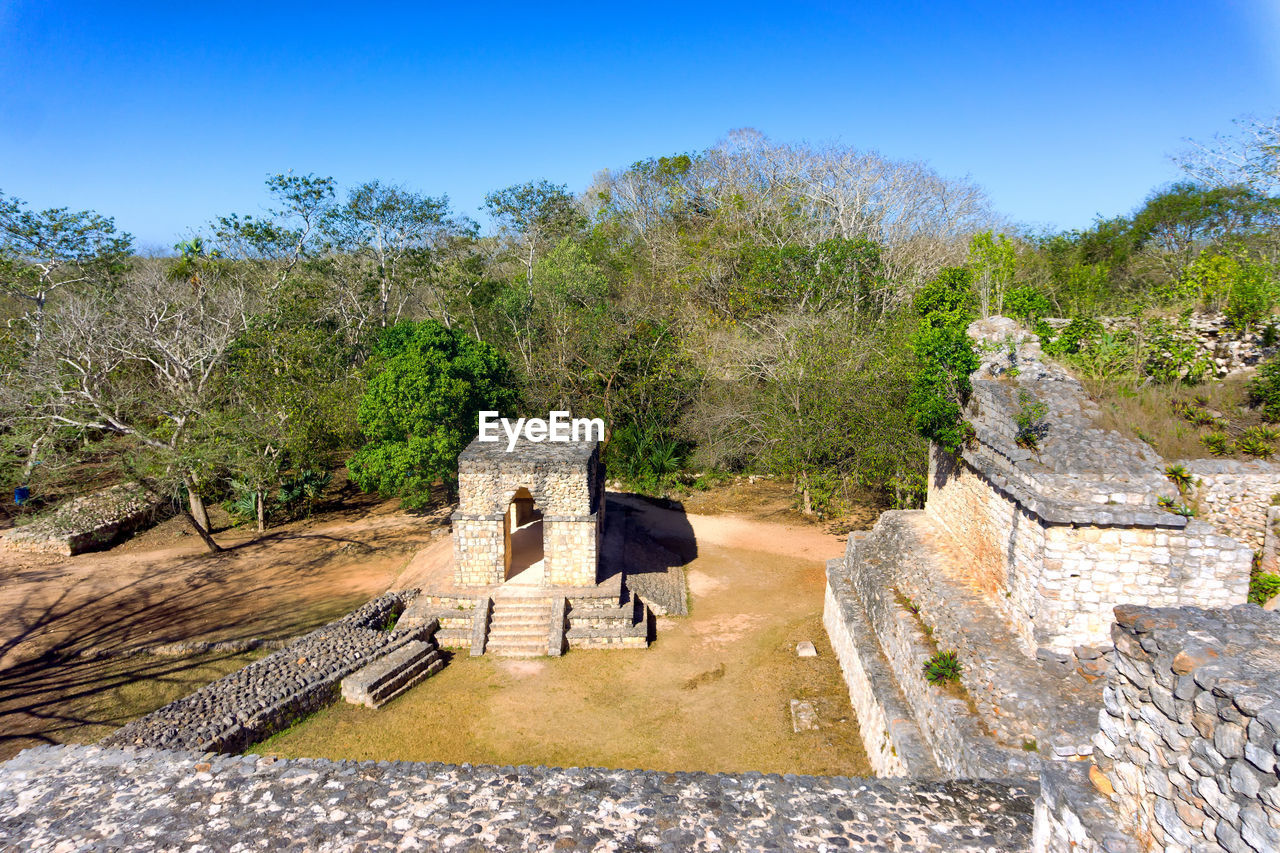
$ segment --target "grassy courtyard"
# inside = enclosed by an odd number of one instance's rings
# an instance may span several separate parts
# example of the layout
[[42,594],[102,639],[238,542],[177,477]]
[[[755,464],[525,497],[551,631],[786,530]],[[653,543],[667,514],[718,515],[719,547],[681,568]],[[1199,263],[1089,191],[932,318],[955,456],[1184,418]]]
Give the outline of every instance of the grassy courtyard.
[[[715,543],[717,539],[741,541],[728,530],[698,536],[698,555],[687,567],[691,597],[691,616],[659,619],[657,641],[646,651],[573,651],[560,659],[471,658],[463,651],[438,675],[377,711],[338,702],[252,750],[281,756],[720,771],[869,775],[844,683],[822,627],[823,565],[814,550],[840,550],[837,537],[766,523],[742,549]],[[790,699],[810,700],[818,712],[819,730],[794,733],[790,710]],[[788,546],[787,536],[812,539],[794,558],[773,553]],[[819,657],[798,659],[794,646],[801,640],[814,641]]]

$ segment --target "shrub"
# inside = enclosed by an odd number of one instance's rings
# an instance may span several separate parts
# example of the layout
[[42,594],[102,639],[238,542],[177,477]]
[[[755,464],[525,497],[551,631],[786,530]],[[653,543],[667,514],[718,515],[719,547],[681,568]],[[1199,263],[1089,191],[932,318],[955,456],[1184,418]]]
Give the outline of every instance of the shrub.
[[1077,353],[1093,339],[1103,333],[1103,328],[1100,322],[1091,318],[1074,318],[1054,339],[1043,346],[1043,350],[1048,354],[1057,356]]
[[939,685],[959,682],[961,673],[961,665],[956,650],[935,652],[923,665],[923,671],[926,679],[930,684]]
[[1262,459],[1270,459],[1276,451],[1269,442],[1263,440],[1257,436],[1247,432],[1234,442],[1234,448],[1238,451]]
[[1195,510],[1186,504],[1181,504],[1166,496],[1160,496],[1157,500],[1158,505],[1162,508],[1179,515],[1190,518],[1195,516]]
[[1213,456],[1223,456],[1229,454],[1232,448],[1228,436],[1220,432],[1212,432],[1201,437],[1200,441],[1209,451]]
[[1280,575],[1263,572],[1256,572],[1251,578],[1248,600],[1253,603],[1261,605],[1276,595],[1280,594]]
[[1250,404],[1261,408],[1263,418],[1269,422],[1280,422],[1280,359],[1272,358],[1263,363],[1258,369],[1256,376],[1248,384],[1248,395]]
[[1003,312],[1008,316],[1019,319],[1035,321],[1047,314],[1050,308],[1049,300],[1037,289],[1031,286],[1021,286],[1010,290],[1005,294],[1003,305]]
[[1239,274],[1231,287],[1224,313],[1228,321],[1235,329],[1246,330],[1270,313],[1274,301],[1273,296],[1260,268],[1251,265],[1241,267]]
[[950,268],[922,288],[914,303],[923,316],[911,341],[919,367],[913,376],[908,401],[913,426],[923,436],[954,452],[972,436],[972,428],[961,419],[962,408],[971,390],[969,375],[978,368],[979,361],[966,330],[972,316],[973,297],[970,272],[962,268]]
[[441,480],[451,492],[455,486],[458,456],[477,432],[478,412],[486,409],[513,415],[516,406],[515,381],[499,349],[429,319],[420,323],[406,322],[384,329],[376,343],[370,366],[371,377],[358,410],[359,424],[369,440],[347,463],[353,479],[364,491],[376,491],[384,497],[400,496],[407,507],[416,508],[430,503],[432,484]]
[[1167,478],[1174,483],[1180,494],[1185,494],[1192,485],[1194,480],[1190,472],[1182,464],[1173,464],[1166,467],[1165,472]]
[[1040,440],[1047,434],[1048,426],[1045,420],[1049,407],[1025,390],[1020,390],[1018,397],[1019,409],[1015,416],[1016,432],[1016,443],[1021,447],[1032,450],[1037,449]]

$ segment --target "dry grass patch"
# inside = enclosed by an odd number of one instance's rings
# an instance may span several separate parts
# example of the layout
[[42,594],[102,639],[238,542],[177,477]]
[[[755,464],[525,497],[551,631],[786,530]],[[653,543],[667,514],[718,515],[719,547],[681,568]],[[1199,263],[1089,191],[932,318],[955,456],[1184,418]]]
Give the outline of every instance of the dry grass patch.
[[[1224,433],[1231,439],[1239,438],[1247,429],[1264,424],[1259,411],[1248,406],[1247,380],[1224,380],[1195,385],[1137,385],[1125,382],[1101,380],[1081,380],[1087,392],[1101,409],[1096,424],[1099,428],[1116,431],[1148,443],[1165,459],[1207,458],[1214,455],[1202,441],[1203,437],[1217,430],[1213,426],[1195,424],[1174,411],[1177,404],[1189,405],[1221,417],[1225,422]],[[1232,452],[1229,457],[1248,458],[1244,453]]]

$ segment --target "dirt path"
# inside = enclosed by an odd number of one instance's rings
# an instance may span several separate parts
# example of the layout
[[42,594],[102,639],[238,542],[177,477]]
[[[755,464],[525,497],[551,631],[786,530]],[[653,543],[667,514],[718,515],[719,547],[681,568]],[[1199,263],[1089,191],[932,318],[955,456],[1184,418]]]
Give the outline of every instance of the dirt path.
[[0,551],[0,759],[36,742],[91,739],[245,663],[250,656],[228,655],[162,660],[149,655],[103,660],[91,656],[181,641],[292,637],[347,612],[387,589],[412,556],[441,533],[442,513],[427,518],[401,512],[395,504],[363,504],[278,528],[261,537],[250,531],[226,531],[217,537],[227,552],[210,556],[195,537],[181,535],[181,521],[170,521],[109,552],[66,557]]
[[[855,774],[869,773],[843,680],[821,624],[826,559],[843,553],[843,539],[810,525],[765,522],[737,517],[689,515],[610,495],[626,503],[650,534],[691,560],[685,565],[691,593],[691,616],[659,620],[656,642],[646,651],[572,651],[562,658],[520,660],[456,655],[443,672],[378,711],[338,703],[259,747],[261,751],[291,756],[691,770]],[[793,732],[790,700],[807,700],[816,707],[819,731]],[[819,658],[798,659],[794,646],[807,639],[819,648]]]

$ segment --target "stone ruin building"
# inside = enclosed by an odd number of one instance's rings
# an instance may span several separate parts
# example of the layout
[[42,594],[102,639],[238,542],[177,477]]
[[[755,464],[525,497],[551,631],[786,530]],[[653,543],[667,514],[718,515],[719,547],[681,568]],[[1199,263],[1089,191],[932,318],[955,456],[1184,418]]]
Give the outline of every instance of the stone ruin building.
[[522,438],[510,453],[505,442],[472,441],[458,459],[459,504],[453,516],[455,558],[454,579],[457,587],[482,587],[500,584],[525,571],[539,573],[546,586],[595,586],[605,519],[604,474],[596,441],[534,443]]
[[[983,353],[968,411],[976,439],[955,456],[933,450],[925,509],[885,512],[872,530],[851,533],[844,557],[828,562],[824,619],[876,778],[367,763],[208,755],[238,751],[341,693],[372,706],[440,666],[436,644],[501,647],[504,604],[528,613],[526,597],[554,603],[542,649],[572,647],[572,612],[590,612],[592,589],[612,608],[625,596],[611,534],[624,512],[605,514],[596,448],[523,448],[509,458],[472,445],[461,462],[456,572],[440,590],[388,594],[307,638],[116,732],[99,746],[35,748],[0,766],[0,846],[119,845],[143,837],[156,846],[232,846],[252,827],[255,840],[276,847],[391,845],[409,848],[857,849],[1071,853],[1228,850],[1234,853],[1280,852],[1280,615],[1244,602],[1253,551],[1275,554],[1269,496],[1280,491],[1276,468],[1245,463],[1198,463],[1197,518],[1165,512],[1158,498],[1178,495],[1149,447],[1095,427],[1092,407],[1075,379],[1041,358],[1035,338],[997,317],[970,327]],[[1023,391],[1048,405],[1047,428],[1037,453],[1017,446],[1013,425]],[[944,690],[923,678],[923,663],[939,650],[958,651],[962,683]]]
[[477,655],[558,656],[570,648],[646,648],[654,607],[662,607],[653,597],[641,594],[641,584],[629,580],[623,542],[634,536],[623,513],[616,519],[605,516],[604,468],[597,441],[532,442],[522,436],[510,450],[506,442],[472,441],[459,458],[459,504],[453,515],[454,566],[451,578],[424,587],[405,615],[408,625],[438,620],[440,643]]

